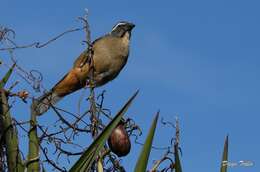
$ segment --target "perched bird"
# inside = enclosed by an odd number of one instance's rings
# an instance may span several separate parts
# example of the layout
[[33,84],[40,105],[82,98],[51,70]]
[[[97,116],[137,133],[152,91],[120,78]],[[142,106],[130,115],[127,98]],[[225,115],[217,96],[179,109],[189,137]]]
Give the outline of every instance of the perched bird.
[[37,115],[40,115],[47,111],[50,107],[50,105],[53,105],[63,98],[63,97],[76,91],[88,85],[88,84],[93,74],[93,86],[98,87],[103,85],[117,77],[120,72],[125,65],[127,61],[129,53],[129,47],[131,35],[131,31],[135,26],[134,24],[127,22],[123,21],[119,22],[113,27],[111,32],[95,40],[92,44],[93,62],[94,72],[90,72],[91,65],[90,64],[89,54],[91,53],[89,49],[82,52],[78,58],[76,59],[72,68],[50,91],[45,94],[34,101],[32,105]]

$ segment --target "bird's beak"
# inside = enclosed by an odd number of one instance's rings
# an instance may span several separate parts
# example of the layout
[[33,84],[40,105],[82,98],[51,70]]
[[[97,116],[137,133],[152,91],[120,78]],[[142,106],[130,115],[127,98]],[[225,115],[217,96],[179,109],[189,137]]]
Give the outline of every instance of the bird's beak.
[[135,24],[131,23],[129,23],[129,30],[131,31],[135,26]]

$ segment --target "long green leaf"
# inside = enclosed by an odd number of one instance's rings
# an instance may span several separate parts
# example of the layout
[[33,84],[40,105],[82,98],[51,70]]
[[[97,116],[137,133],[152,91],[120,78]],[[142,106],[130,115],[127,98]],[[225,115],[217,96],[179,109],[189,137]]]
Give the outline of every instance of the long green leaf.
[[227,165],[228,161],[228,135],[227,135],[225,140],[224,147],[223,151],[221,164],[220,171],[221,172],[227,172],[227,167],[228,163]]
[[15,62],[5,75],[0,82],[0,88],[3,88],[7,82],[11,75],[16,64]]
[[96,159],[96,158],[100,151],[103,147],[106,141],[110,135],[112,131],[118,124],[127,110],[130,106],[135,97],[137,96],[138,92],[138,90],[127,102],[123,107],[117,114],[113,119],[106,127],[103,131],[96,139],[83,154],[79,159],[72,167],[69,171],[70,172],[82,172],[89,171],[92,164]]
[[178,144],[176,144],[174,145],[174,149],[175,163],[175,172],[182,172],[181,162],[179,156],[179,148]]
[[156,128],[159,115],[159,112],[157,112],[157,113],[150,128],[149,132],[144,145],[140,154],[137,162],[135,168],[135,172],[145,172],[146,170],[149,157],[151,150],[153,139],[155,131]]

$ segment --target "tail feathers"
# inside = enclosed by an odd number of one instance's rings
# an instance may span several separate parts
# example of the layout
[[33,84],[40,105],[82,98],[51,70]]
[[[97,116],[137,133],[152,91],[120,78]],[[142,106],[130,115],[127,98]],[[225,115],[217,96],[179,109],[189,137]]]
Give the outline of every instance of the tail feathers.
[[55,92],[49,92],[45,94],[37,99],[34,100],[32,106],[32,107],[34,110],[37,116],[41,115],[47,111],[48,111],[48,109],[52,106],[50,105],[54,105],[60,100],[61,100],[62,97],[58,96]]

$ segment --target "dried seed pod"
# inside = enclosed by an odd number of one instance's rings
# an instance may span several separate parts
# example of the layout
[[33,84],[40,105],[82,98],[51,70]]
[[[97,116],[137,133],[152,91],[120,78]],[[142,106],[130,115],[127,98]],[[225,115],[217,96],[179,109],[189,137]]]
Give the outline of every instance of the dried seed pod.
[[119,123],[119,124],[112,132],[109,138],[108,139],[108,143],[109,147],[113,153],[114,153],[119,157],[126,156],[130,151],[131,147],[131,143],[128,135],[124,127],[124,125],[123,123]]

